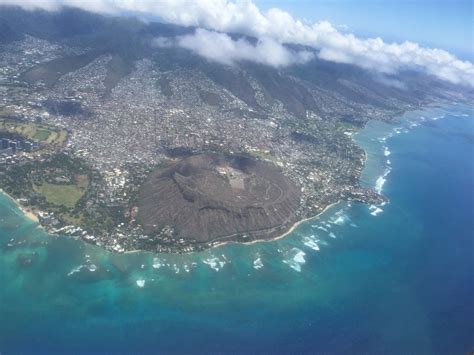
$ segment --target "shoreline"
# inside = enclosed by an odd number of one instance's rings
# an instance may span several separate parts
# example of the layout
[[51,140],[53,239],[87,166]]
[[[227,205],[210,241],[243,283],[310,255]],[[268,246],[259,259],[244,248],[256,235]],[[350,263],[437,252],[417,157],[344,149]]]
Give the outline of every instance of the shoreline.
[[39,220],[33,209],[26,207],[22,206],[20,202],[12,196],[0,188],[0,193],[1,193],[14,203],[15,205],[23,214],[25,216],[30,220],[39,224]]
[[[405,115],[410,112],[422,111],[435,108],[443,109],[447,106],[455,105],[455,103],[433,103],[420,107],[411,110],[404,110],[399,113],[388,121],[382,120],[371,120],[366,122],[362,128],[354,132],[350,139],[364,151],[364,169],[365,171],[369,157],[367,150],[357,140],[357,135],[367,128],[368,123],[375,121],[394,125],[403,121]],[[228,244],[240,244],[249,245],[259,243],[270,242],[282,239],[296,230],[298,226],[305,222],[319,218],[325,212],[336,205],[344,201],[351,202],[351,200],[340,200],[331,204],[330,204],[324,208],[321,212],[314,216],[303,219],[295,223],[284,233],[274,238],[257,240],[248,242],[226,241],[219,242],[211,247],[211,249],[227,245]],[[359,178],[359,182],[360,184],[363,172]],[[379,194],[383,196],[380,192]]]
[[237,244],[250,245],[260,243],[271,242],[282,239],[296,230],[302,223],[319,218],[321,215],[331,208],[337,205],[343,201],[341,200],[328,205],[320,212],[314,216],[302,219],[294,223],[287,231],[280,235],[272,238],[267,239],[255,240],[247,242],[227,241],[221,242],[212,246],[211,249],[223,246],[230,244]]
[[[343,201],[344,200],[339,200],[326,206],[316,215],[302,219],[296,222],[285,232],[272,238],[266,239],[259,239],[246,242],[230,240],[228,241],[215,241],[217,243],[204,250],[198,250],[186,252],[180,252],[164,253],[167,254],[193,254],[203,252],[228,245],[234,244],[251,245],[259,243],[263,243],[272,242],[283,239],[292,233],[302,224],[308,221],[317,219],[331,208]],[[39,223],[38,217],[31,210],[20,205],[18,201],[7,193],[0,189],[0,191],[10,198],[24,214],[29,219]],[[357,135],[362,131],[367,128],[368,121],[362,128],[354,132],[351,138],[352,142],[361,148],[364,153],[364,170],[366,167],[369,156],[366,149],[360,145],[356,138]],[[126,254],[145,253],[160,254],[159,252],[142,249],[131,249],[118,254]],[[408,111],[403,111],[391,119],[397,118],[393,123],[399,121]],[[438,107],[442,107],[443,105],[438,106],[434,105],[432,106],[426,106],[426,108]],[[101,248],[107,251],[115,254],[114,252],[105,248]],[[84,241],[82,242],[96,246],[95,244]],[[412,110],[414,112],[421,109],[419,108]],[[362,176],[359,176],[359,183]],[[384,120],[380,120],[380,122],[385,122]],[[345,201],[350,203],[350,200]]]
[[[191,254],[203,252],[227,245],[234,244],[251,245],[261,243],[273,242],[284,238],[292,233],[302,224],[308,221],[317,219],[331,208],[346,200],[339,200],[326,206],[316,215],[299,220],[293,224],[291,226],[287,231],[275,237],[264,239],[259,239],[246,242],[242,241],[236,241],[232,240],[226,241],[215,241],[217,243],[204,250],[197,250],[186,252],[180,252],[164,253],[167,254]],[[2,190],[0,188],[0,192],[2,192],[12,200],[27,218],[39,224],[43,228],[39,222],[39,219],[31,209],[23,207],[17,200]],[[159,254],[160,252],[153,251],[142,249],[134,249],[125,251],[121,253],[114,253],[114,251],[100,247],[103,249],[114,254],[125,254],[146,253]],[[367,163],[368,157],[367,150],[360,146],[354,137],[368,127],[366,123],[360,130],[355,131],[351,139],[356,145],[361,147],[364,153],[364,170]],[[395,117],[401,117],[408,111],[404,111]],[[84,241],[82,242],[95,246],[95,244]],[[359,183],[362,176],[359,176]],[[350,200],[345,201],[350,203]],[[412,111],[418,110],[416,109]]]
[[[204,252],[220,247],[227,245],[235,244],[244,245],[251,245],[259,243],[264,243],[273,242],[284,238],[288,235],[292,233],[300,225],[305,222],[319,218],[323,213],[342,202],[344,200],[340,200],[327,206],[320,212],[317,215],[302,219],[294,223],[287,231],[282,234],[272,238],[266,239],[255,240],[247,242],[230,241],[226,241],[220,242],[204,250],[179,253],[162,253],[165,254],[177,254],[182,255],[199,253]],[[126,251],[119,254],[133,254],[141,252],[145,253],[160,254],[156,252],[145,250],[139,250],[132,250]]]
[[[244,241],[235,241],[231,240],[227,241],[215,241],[217,243],[204,250],[198,250],[186,252],[175,252],[169,253],[152,251],[144,249],[134,249],[125,251],[121,253],[117,253],[106,248],[98,247],[113,254],[132,254],[136,253],[169,254],[191,254],[203,252],[230,244],[237,244],[250,245],[258,243],[273,242],[284,238],[292,233],[303,223],[308,221],[317,219],[331,208],[346,200],[339,200],[326,206],[316,215],[302,219],[296,222],[285,232],[275,237],[267,239],[259,239],[246,242]],[[351,138],[352,141],[364,151],[364,170],[366,169],[368,158],[369,158],[367,150],[356,139],[357,135],[367,128],[367,124],[372,121],[376,121],[395,124],[403,121],[404,115],[408,112],[422,111],[427,109],[438,108],[446,108],[447,105],[452,106],[456,103],[433,103],[422,107],[411,110],[405,110],[392,118],[391,122],[387,122],[383,120],[373,120],[366,122],[362,128],[354,132]],[[19,201],[0,188],[0,193],[4,194],[7,198],[11,200],[22,213],[27,218],[31,221],[36,223],[47,232],[51,235],[40,223],[34,209],[22,206]],[[83,242],[97,247],[98,245],[81,240]],[[359,179],[361,183],[362,173]],[[351,200],[347,200],[346,202],[351,202]]]

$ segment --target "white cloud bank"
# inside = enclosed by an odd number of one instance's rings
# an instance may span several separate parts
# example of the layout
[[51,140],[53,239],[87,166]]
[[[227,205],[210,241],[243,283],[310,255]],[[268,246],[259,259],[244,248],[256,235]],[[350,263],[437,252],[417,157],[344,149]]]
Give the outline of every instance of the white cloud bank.
[[[37,9],[56,10],[66,5],[100,13],[119,14],[124,11],[131,11],[148,15],[155,15],[170,23],[196,26],[208,30],[198,29],[194,35],[179,37],[175,43],[208,58],[223,63],[230,64],[240,60],[248,60],[275,66],[282,66],[304,62],[310,59],[310,53],[291,51],[281,44],[300,44],[319,50],[318,56],[323,59],[336,62],[352,64],[381,73],[394,73],[403,69],[411,69],[420,70],[439,78],[453,83],[474,86],[474,67],[472,63],[460,60],[446,51],[439,49],[424,48],[413,42],[395,43],[386,43],[380,38],[364,39],[339,31],[327,21],[308,25],[294,18],[288,13],[276,8],[263,12],[250,0],[102,0],[0,0],[0,4],[19,5],[27,9]],[[236,41],[221,32],[239,33],[255,37],[259,40],[255,45],[241,39]]]
[[260,39],[254,44],[243,38],[234,40],[227,34],[199,28],[194,34],[179,36],[172,40],[162,37],[155,39],[155,45],[163,47],[177,46],[188,49],[199,55],[222,64],[232,65],[236,62],[245,60],[276,67],[282,67],[294,64],[300,64],[305,63],[314,58],[314,53],[307,51],[294,51],[289,49],[273,39],[266,37]]

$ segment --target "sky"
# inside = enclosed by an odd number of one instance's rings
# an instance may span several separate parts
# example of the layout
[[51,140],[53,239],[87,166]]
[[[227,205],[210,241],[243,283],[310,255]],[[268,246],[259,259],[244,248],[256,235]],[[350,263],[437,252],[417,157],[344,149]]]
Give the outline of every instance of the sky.
[[296,17],[312,22],[326,20],[343,28],[347,27],[358,35],[366,37],[381,36],[384,40],[400,42],[406,40],[414,41],[425,46],[443,48],[463,59],[474,61],[474,0],[296,0],[292,1],[284,0],[255,0],[254,2],[263,10],[274,7],[278,7],[291,13]]
[[[474,66],[472,62],[474,21],[472,0],[370,0],[179,0],[0,0],[0,4],[15,4],[27,9],[43,9],[56,12],[63,6],[71,6],[98,13],[116,15],[133,13],[148,18],[159,18],[166,22],[198,28],[193,33],[172,38],[156,38],[152,44],[158,47],[179,47],[187,49],[209,60],[231,66],[240,61],[251,61],[275,67],[303,64],[317,57],[323,60],[354,65],[370,70],[382,76],[390,77],[402,70],[417,70],[449,82],[474,87]],[[235,33],[257,38],[256,42],[241,38],[230,37],[227,33]]]

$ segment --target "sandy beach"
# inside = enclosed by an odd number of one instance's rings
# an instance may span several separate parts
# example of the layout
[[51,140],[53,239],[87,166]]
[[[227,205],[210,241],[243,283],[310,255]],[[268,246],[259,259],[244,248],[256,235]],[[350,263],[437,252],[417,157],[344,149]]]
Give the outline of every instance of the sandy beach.
[[22,212],[26,217],[35,222],[39,223],[39,220],[37,216],[32,209],[23,206],[13,197],[4,191],[5,190],[0,189],[0,193],[1,193],[8,197]]
[[[227,244],[245,244],[249,245],[257,243],[266,242],[270,242],[281,239],[293,232],[299,225],[307,221],[312,220],[317,218],[325,212],[330,208],[342,201],[338,201],[325,207],[321,212],[314,216],[307,218],[301,220],[295,223],[284,233],[276,237],[268,239],[256,240],[248,242],[226,241],[218,242],[209,249],[211,249],[223,246]],[[39,220],[35,212],[30,208],[22,206],[17,200],[7,193],[4,190],[0,189],[0,193],[2,193],[10,199],[21,211],[26,217],[35,222],[39,224]],[[128,250],[122,254],[130,254],[142,252],[150,252],[146,250]],[[194,253],[194,251],[189,253]]]

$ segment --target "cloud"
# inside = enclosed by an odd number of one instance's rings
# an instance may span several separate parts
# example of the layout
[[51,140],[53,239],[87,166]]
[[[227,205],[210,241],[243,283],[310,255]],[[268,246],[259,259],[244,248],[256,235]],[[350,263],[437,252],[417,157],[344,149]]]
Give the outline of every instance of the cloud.
[[42,9],[50,11],[55,10],[57,10],[60,6],[60,5],[57,1],[47,0],[26,0],[22,1],[16,0],[0,0],[0,5],[13,5],[20,6],[25,9],[28,10]]
[[406,89],[406,85],[401,81],[383,74],[378,74],[374,76],[375,80],[387,86],[396,88],[401,90],[405,90]]
[[307,51],[294,51],[289,49],[280,43],[270,38],[263,37],[254,44],[243,38],[234,40],[228,34],[202,29],[197,29],[194,34],[181,36],[172,41],[168,38],[161,37],[156,39],[154,44],[160,47],[169,47],[174,45],[188,49],[197,54],[210,60],[218,62],[222,64],[232,65],[236,62],[243,61],[250,61],[275,67],[282,67],[294,64],[300,64],[305,63],[314,58],[314,53]]
[[[176,38],[178,44],[210,59],[226,63],[232,63],[239,60],[251,60],[275,66],[282,66],[286,63],[297,63],[299,56],[305,54],[288,51],[282,44],[297,44],[311,47],[319,51],[319,57],[325,60],[356,65],[379,73],[392,74],[405,69],[419,70],[449,82],[474,86],[474,67],[472,63],[460,60],[446,51],[440,49],[424,48],[413,42],[395,43],[387,43],[379,38],[363,39],[349,33],[342,32],[326,21],[308,24],[294,18],[288,13],[275,7],[263,13],[251,0],[91,0],[0,0],[0,4],[16,4],[28,9],[39,8],[53,11],[65,5],[78,7],[90,11],[111,14],[119,14],[124,11],[155,16],[174,24],[199,27],[210,31],[199,30],[191,37]],[[239,40],[235,41],[220,32],[239,33],[257,38],[259,42],[255,45]],[[215,40],[222,45],[221,51],[230,51],[227,53],[219,53],[217,46],[208,40]],[[265,58],[263,50],[268,50],[274,58]],[[198,45],[198,43],[210,45],[209,49]]]
[[[0,5],[10,5],[19,6],[27,10],[38,10],[38,9],[50,11],[58,11],[64,6],[77,7],[89,11],[102,13],[117,14],[121,11],[121,7],[114,5],[115,0],[0,0]],[[120,2],[124,3],[127,1],[122,1]]]

